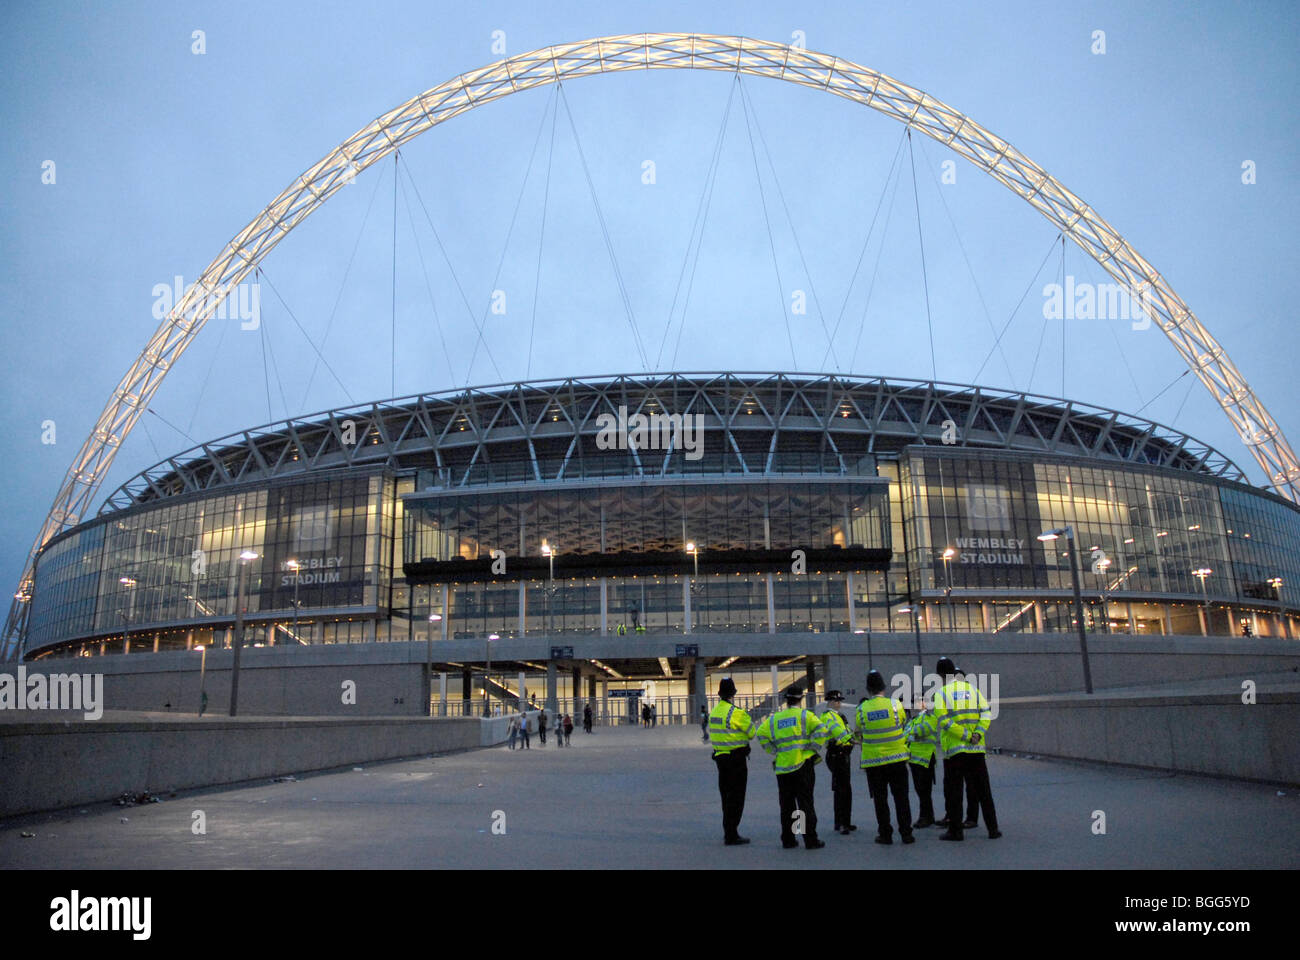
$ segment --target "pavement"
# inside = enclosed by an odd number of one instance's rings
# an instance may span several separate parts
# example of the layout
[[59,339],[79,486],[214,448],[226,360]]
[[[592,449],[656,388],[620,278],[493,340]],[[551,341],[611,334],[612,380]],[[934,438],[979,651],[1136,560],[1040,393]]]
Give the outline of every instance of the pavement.
[[[889,868],[1220,869],[1293,868],[1300,860],[1300,796],[1266,785],[1008,755],[991,755],[988,762],[1003,838],[990,841],[981,825],[960,844],[939,842],[937,828],[916,831],[916,844],[874,845],[874,816],[863,773],[854,772],[854,820],[860,829],[848,837],[832,832],[829,774],[818,766],[816,802],[825,849],[785,851],[780,847],[776,783],[766,756],[756,749],[750,759],[748,796],[741,832],[754,840],[749,846],[723,847],[715,767],[696,727],[600,728],[591,736],[575,730],[571,748],[541,747],[534,736],[531,751],[492,748],[305,776],[290,782],[262,782],[183,793],[154,804],[124,807],[102,804],[0,822],[0,869],[455,868]],[[1104,814],[1105,833],[1094,832],[1099,812]]]

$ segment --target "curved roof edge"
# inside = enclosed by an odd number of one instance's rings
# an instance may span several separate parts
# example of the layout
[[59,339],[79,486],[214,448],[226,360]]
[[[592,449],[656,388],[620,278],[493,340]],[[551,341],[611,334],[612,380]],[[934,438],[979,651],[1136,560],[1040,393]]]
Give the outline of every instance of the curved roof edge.
[[[568,439],[597,433],[596,417],[619,407],[705,415],[705,427],[737,432],[757,430],[868,436],[872,451],[910,444],[939,444],[956,426],[956,441],[943,445],[1061,455],[1165,467],[1251,484],[1243,471],[1224,454],[1171,427],[1115,410],[1044,395],[958,383],[891,377],[761,371],[620,374],[516,381],[414,395],[341,407],[247,429],[185,450],[138,473],[106,498],[98,515],[187,493],[319,471],[375,464],[401,468],[403,459],[426,453],[442,464],[445,454],[467,453],[470,464],[495,443],[523,444],[536,479],[543,481],[536,446]],[[770,470],[769,460],[743,472],[762,474]],[[761,413],[760,418],[737,421],[740,413]]]

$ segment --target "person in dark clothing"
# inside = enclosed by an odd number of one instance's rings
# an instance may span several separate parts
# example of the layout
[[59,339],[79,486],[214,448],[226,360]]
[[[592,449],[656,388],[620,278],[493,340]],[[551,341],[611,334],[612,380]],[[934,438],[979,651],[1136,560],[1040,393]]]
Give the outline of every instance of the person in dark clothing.
[[563,720],[563,734],[565,745],[570,746],[570,740],[574,725],[571,715],[565,713]]
[[585,704],[583,712],[583,726],[586,733],[591,734],[593,729],[593,711],[590,704]]
[[[852,800],[851,767],[852,745],[843,746],[832,740],[826,747],[826,764],[831,776],[834,816],[834,830],[845,835],[857,829],[851,822]],[[832,711],[841,726],[848,727],[848,720],[842,715],[843,697],[839,690],[832,690],[827,695],[827,711],[822,716],[823,722],[833,719],[829,716]]]
[[520,719],[520,731],[523,741],[523,745],[524,749],[531,749],[530,742],[530,722],[527,713],[522,713]]
[[547,720],[545,712],[538,713],[538,733],[540,743],[543,747],[546,743]]

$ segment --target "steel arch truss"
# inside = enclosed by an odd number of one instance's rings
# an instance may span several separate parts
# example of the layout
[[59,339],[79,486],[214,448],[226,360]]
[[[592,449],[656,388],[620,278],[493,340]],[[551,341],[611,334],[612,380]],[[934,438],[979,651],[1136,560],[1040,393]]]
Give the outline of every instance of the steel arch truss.
[[422,132],[476,107],[524,90],[588,75],[646,69],[694,69],[741,73],[786,81],[843,97],[898,120],[952,149],[1027,201],[1082,248],[1145,307],[1204,386],[1213,395],[1278,492],[1300,503],[1300,462],[1276,423],[1222,348],[1160,274],[1082,200],[1008,143],[960,112],[920,90],[851,61],[782,44],[731,36],[683,34],[634,34],[549,46],[470,71],[420,94],[365,126],[303,173],[227,244],[169,313],[113,393],[69,469],[30,552],[6,626],[5,637],[11,644],[22,629],[35,555],[46,541],[82,518],[121,445],[167,373],[222,301],[295,226],[352,178]]

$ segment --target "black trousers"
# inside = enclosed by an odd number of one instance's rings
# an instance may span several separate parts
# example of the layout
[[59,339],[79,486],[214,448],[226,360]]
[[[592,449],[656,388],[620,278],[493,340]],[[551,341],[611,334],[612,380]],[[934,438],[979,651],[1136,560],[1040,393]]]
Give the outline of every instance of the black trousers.
[[924,767],[913,763],[909,763],[913,784],[918,797],[920,818],[934,820],[934,810],[932,796],[932,791],[935,780],[935,758],[931,756],[928,766]]
[[796,808],[804,813],[804,845],[818,841],[817,830],[817,820],[814,803],[815,765],[811,758],[794,770],[777,776],[781,821],[781,838],[784,844],[798,840],[793,830]]
[[833,797],[834,823],[835,828],[850,826],[851,822],[852,800],[851,769],[851,751],[846,750],[828,749],[826,760],[827,767],[831,775],[831,785]]
[[746,747],[726,754],[713,756],[718,772],[718,785],[721,801],[723,819],[724,839],[730,840],[737,838],[739,825],[743,814],[747,784],[747,757],[750,749]]
[[887,838],[892,837],[893,829],[890,821],[889,794],[892,793],[900,834],[905,837],[913,835],[906,759],[866,768],[869,792],[874,803],[879,835]]
[[962,803],[964,790],[974,791],[974,801],[983,813],[985,825],[990,833],[998,830],[996,813],[991,794],[985,755],[978,753],[960,753],[944,759],[944,788],[945,804],[950,830],[958,834],[962,833]]

